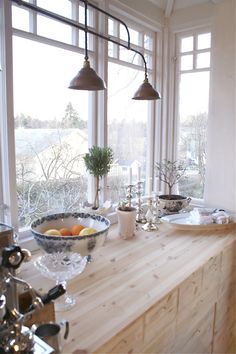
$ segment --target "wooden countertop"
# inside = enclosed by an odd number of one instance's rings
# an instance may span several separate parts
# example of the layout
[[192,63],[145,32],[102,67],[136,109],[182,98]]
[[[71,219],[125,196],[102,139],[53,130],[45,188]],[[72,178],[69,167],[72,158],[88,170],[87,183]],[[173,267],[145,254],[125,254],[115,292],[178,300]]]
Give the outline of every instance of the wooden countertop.
[[[188,231],[175,230],[161,224],[158,231],[151,232],[137,231],[135,237],[130,240],[123,240],[118,237],[116,225],[111,227],[105,245],[93,254],[94,261],[88,265],[83,273],[68,283],[68,290],[77,296],[77,305],[69,311],[56,313],[57,319],[67,319],[70,323],[70,334],[68,340],[63,343],[63,353],[71,353],[78,349],[86,349],[89,353],[97,351],[105,344],[131,323],[136,320],[156,303],[175,288],[210,259],[234,242],[236,238],[235,226],[227,229]],[[28,280],[36,290],[47,291],[54,283],[40,275],[30,264],[22,264],[20,276]]]

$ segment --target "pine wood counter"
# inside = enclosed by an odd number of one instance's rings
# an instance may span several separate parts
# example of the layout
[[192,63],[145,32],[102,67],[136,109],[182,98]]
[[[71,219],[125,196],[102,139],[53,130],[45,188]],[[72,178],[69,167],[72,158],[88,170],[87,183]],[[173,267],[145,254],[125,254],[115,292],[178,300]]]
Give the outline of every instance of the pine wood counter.
[[[68,340],[64,342],[63,353],[71,353],[78,349],[85,349],[90,353],[216,353],[235,353],[235,308],[235,278],[236,233],[234,228],[210,231],[177,231],[161,225],[158,231],[150,233],[138,230],[134,239],[122,241],[117,234],[116,225],[111,228],[105,245],[94,254],[94,261],[88,265],[84,273],[69,282],[68,290],[77,295],[77,306],[68,311],[57,313],[57,319],[68,319],[70,323],[70,334]],[[30,264],[22,266],[21,276],[27,279],[36,290],[47,290],[54,284],[37,273]]]

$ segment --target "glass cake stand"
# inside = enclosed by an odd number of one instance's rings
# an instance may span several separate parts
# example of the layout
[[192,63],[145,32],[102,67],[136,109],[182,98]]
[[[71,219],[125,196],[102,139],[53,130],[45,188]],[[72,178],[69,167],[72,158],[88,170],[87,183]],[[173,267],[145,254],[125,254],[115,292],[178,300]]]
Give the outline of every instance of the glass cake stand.
[[[62,284],[66,287],[68,280],[73,278],[82,273],[86,266],[87,262],[87,257],[82,257],[80,254],[71,252],[55,252],[57,253],[52,253],[41,256],[34,262],[35,267],[41,272],[41,274],[50,279],[56,280],[56,284]],[[55,304],[55,309],[60,311],[67,310],[74,306],[76,302],[76,300],[74,296],[66,291],[66,293],[57,300]]]

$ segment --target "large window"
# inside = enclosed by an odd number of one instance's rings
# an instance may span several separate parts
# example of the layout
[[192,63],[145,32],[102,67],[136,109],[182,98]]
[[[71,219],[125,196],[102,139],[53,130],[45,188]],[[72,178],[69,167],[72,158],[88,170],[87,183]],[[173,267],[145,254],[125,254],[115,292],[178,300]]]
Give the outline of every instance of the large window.
[[179,97],[177,110],[178,110],[179,131],[178,142],[178,158],[187,163],[187,178],[182,180],[179,184],[179,190],[181,194],[202,199],[204,191],[206,162],[206,136],[208,112],[210,75],[211,55],[211,32],[206,32],[183,34],[178,37],[177,56],[178,60],[177,77]]
[[[0,125],[2,134],[7,120],[7,144],[11,145],[12,150],[8,155],[12,168],[11,175],[4,174],[4,178],[9,180],[10,190],[16,191],[11,201],[2,196],[2,182],[0,188],[0,203],[7,203],[14,215],[14,224],[26,230],[33,219],[49,213],[78,210],[88,199],[93,201],[93,180],[88,175],[83,162],[83,156],[91,145],[98,144],[101,132],[104,131],[104,141],[114,150],[114,162],[108,180],[109,189],[107,196],[114,204],[118,202],[128,180],[128,167],[132,168],[133,183],[137,181],[138,165],[142,167],[141,178],[145,180],[147,169],[149,174],[151,167],[147,154],[152,155],[153,146],[148,148],[148,136],[155,133],[149,129],[148,121],[154,121],[154,103],[132,101],[133,95],[144,79],[144,64],[140,55],[114,44],[108,43],[108,52],[102,56],[98,55],[102,41],[88,33],[88,42],[89,57],[93,68],[99,68],[108,78],[107,100],[100,99],[104,93],[93,93],[86,91],[69,90],[67,86],[84,63],[85,32],[17,5],[8,1],[4,6],[11,10],[13,35],[11,31],[11,11],[7,11],[8,36],[13,41],[5,53],[6,61],[12,57],[12,79],[9,75],[7,93],[10,98],[7,106],[12,108],[8,117],[3,113],[4,119]],[[129,25],[132,47],[144,54],[147,64],[150,82],[155,77],[154,66],[155,34],[135,22]],[[84,9],[83,2],[67,0],[51,2],[44,0],[35,0],[34,4],[84,24]],[[123,43],[127,43],[127,33],[124,26],[112,19],[106,18],[108,31],[108,35]],[[104,16],[99,17],[93,8],[89,7],[88,25],[97,30],[104,25]],[[3,167],[9,169],[8,160],[3,157],[1,162]]]

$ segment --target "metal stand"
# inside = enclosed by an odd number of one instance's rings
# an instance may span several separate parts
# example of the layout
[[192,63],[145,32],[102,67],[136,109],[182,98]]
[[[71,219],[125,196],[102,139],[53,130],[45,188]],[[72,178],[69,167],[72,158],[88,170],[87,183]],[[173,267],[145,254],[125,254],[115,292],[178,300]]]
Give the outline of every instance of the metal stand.
[[136,221],[139,223],[145,224],[147,221],[145,216],[143,212],[141,199],[142,193],[142,186],[143,182],[139,181],[136,186],[136,194],[138,199],[137,204],[137,212]]
[[131,207],[132,202],[133,192],[134,185],[128,185],[127,188],[126,196],[128,203],[128,207]]
[[158,227],[154,224],[153,219],[154,218],[153,213],[153,202],[151,197],[149,197],[148,202],[148,209],[146,215],[146,217],[147,223],[141,227],[145,231],[153,231],[158,230]]
[[154,208],[153,212],[154,216],[153,220],[154,224],[159,224],[161,223],[160,218],[160,213],[159,206],[160,202],[159,204],[159,198],[157,194],[154,199]]

